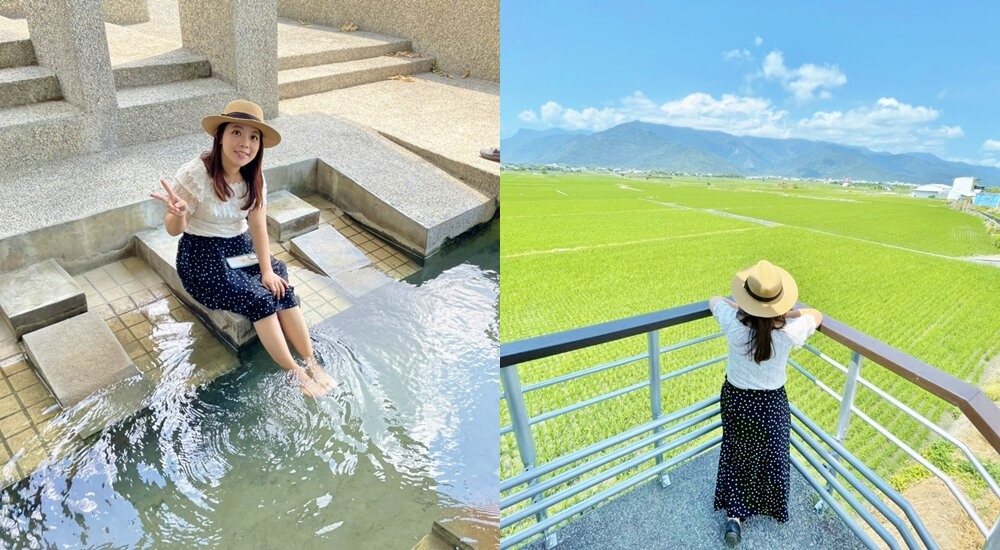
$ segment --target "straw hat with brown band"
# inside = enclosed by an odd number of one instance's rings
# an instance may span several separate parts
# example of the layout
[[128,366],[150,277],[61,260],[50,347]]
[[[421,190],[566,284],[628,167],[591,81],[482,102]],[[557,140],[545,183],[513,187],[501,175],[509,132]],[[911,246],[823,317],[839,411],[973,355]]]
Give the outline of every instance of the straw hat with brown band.
[[764,260],[737,273],[733,279],[731,291],[735,301],[744,312],[757,317],[768,318],[776,317],[788,312],[796,303],[798,296],[797,284],[787,271]]
[[261,141],[264,148],[268,148],[278,145],[281,140],[281,135],[276,129],[263,122],[263,111],[257,104],[246,100],[234,100],[227,104],[221,115],[211,115],[203,117],[201,124],[206,132],[214,137],[217,129],[220,124],[228,122],[234,122],[255,127],[261,132]]

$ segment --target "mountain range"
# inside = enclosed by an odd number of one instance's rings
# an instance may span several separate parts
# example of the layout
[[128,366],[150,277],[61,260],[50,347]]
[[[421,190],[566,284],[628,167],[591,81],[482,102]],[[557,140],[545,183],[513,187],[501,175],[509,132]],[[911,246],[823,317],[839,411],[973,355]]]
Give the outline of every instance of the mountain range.
[[928,153],[885,153],[860,147],[817,141],[736,136],[728,133],[633,121],[600,132],[520,129],[514,136],[500,141],[504,163],[535,164],[556,163],[567,166],[616,168],[714,174],[735,174],[797,178],[846,179],[865,181],[950,184],[956,176],[972,176],[980,179],[979,184],[987,187],[1000,185],[1000,168],[944,160]]

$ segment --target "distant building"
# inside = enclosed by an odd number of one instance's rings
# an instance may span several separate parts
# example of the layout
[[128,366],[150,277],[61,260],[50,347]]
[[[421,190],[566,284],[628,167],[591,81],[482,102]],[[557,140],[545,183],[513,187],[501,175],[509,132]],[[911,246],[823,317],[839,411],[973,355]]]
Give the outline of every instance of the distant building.
[[915,187],[911,193],[913,197],[924,198],[947,198],[953,187],[942,184],[927,184]]
[[1000,193],[981,193],[976,195],[972,203],[977,206],[981,206],[993,208],[1000,208]]
[[965,198],[970,198],[975,196],[976,192],[976,183],[979,179],[972,177],[954,177],[952,188],[949,191],[947,197],[949,201],[959,200]]

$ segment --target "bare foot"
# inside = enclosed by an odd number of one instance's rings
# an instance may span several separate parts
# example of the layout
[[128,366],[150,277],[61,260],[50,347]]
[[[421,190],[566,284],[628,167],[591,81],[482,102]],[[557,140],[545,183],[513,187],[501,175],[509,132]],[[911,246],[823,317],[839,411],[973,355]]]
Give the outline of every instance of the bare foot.
[[306,360],[308,371],[314,382],[327,391],[329,391],[337,387],[337,381],[323,369],[314,358],[311,358]]
[[296,369],[295,374],[295,382],[303,394],[310,397],[319,397],[325,395],[329,392],[329,388],[325,388],[311,379],[303,369]]

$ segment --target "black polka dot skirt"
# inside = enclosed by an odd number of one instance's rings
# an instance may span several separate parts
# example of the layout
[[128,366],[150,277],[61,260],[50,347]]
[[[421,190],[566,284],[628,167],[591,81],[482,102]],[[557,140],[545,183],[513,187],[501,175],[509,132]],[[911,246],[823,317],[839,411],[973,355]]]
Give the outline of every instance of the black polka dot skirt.
[[746,390],[737,388],[726,381],[721,389],[721,410],[723,433],[713,508],[726,510],[727,516],[745,519],[754,515],[770,515],[780,523],[788,520],[787,503],[789,484],[789,444],[790,412],[785,387],[774,390]]
[[[254,252],[249,230],[236,237],[230,238],[197,236],[184,233],[179,242],[176,262],[177,272],[186,291],[199,302],[210,309],[220,309],[232,311],[247,317],[254,322],[274,314],[280,310],[298,306],[292,286],[287,288],[282,299],[277,298],[261,284],[261,272],[258,265],[237,269],[230,268],[225,258]],[[287,281],[288,273],[286,265],[272,256],[271,263],[274,272]]]

